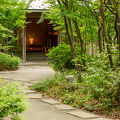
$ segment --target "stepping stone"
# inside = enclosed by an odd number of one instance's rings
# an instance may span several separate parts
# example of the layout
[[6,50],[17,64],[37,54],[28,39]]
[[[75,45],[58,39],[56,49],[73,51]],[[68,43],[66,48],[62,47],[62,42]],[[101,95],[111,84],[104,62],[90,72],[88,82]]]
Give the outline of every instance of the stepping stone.
[[94,119],[90,119],[93,120],[111,120],[113,119],[101,118],[98,118]]
[[24,85],[28,87],[32,85],[33,84],[28,83]]
[[26,86],[21,86],[20,88],[23,90],[27,90],[30,89]]
[[28,90],[24,90],[25,95],[26,94],[37,93],[36,91]]
[[60,104],[60,102],[56,100],[52,99],[47,99],[43,98],[45,99],[41,99],[41,101],[52,105],[59,104]]
[[[78,117],[86,119],[99,118],[100,117],[94,114],[89,113],[84,111],[82,111],[78,110],[80,111],[75,111],[65,112],[68,114]],[[93,120],[94,120],[95,119],[93,119]]]
[[20,87],[25,90],[30,88],[28,87],[32,85],[33,84],[31,84],[25,84]]
[[6,117],[6,118],[3,119],[5,120],[11,120],[11,118],[10,117]]
[[59,105],[54,105],[56,109],[57,108],[59,110],[74,110],[74,108],[72,106],[68,105],[61,104]]
[[42,95],[43,94],[39,94],[35,93],[36,94],[28,94],[28,98],[31,99],[41,99]]

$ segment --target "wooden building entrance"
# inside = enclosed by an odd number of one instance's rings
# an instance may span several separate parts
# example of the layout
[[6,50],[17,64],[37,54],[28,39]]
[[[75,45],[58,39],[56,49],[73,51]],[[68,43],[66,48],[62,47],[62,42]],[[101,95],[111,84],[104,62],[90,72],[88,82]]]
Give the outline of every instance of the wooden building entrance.
[[33,52],[34,55],[34,52],[43,52],[45,56],[48,51],[48,49],[52,48],[53,46],[57,46],[59,44],[60,40],[60,33],[59,31],[55,31],[53,30],[53,26],[51,25],[49,20],[45,20],[41,23],[38,23],[38,21],[40,18],[40,16],[42,12],[40,10],[36,11],[32,10],[32,13],[27,14],[27,17],[26,22],[27,22],[26,26],[23,31],[23,40],[22,44],[23,62],[26,62],[26,54],[29,52]]

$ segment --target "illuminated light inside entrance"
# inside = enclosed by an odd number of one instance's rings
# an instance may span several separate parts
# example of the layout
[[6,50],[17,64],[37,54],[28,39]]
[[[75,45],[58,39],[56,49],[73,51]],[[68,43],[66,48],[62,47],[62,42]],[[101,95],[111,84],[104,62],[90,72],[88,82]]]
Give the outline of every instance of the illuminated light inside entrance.
[[29,44],[32,45],[34,44],[34,38],[29,38]]

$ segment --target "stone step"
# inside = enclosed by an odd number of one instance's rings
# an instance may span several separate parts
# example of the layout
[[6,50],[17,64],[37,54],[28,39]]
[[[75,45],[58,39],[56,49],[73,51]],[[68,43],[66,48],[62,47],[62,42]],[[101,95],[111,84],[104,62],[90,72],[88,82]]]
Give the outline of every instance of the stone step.
[[46,61],[46,59],[27,59],[27,61],[38,61],[43,62],[41,61]]
[[36,93],[32,93],[27,95],[29,99],[41,99],[42,98],[42,94]]
[[99,118],[99,116],[92,113],[91,113],[84,111],[80,110],[76,110],[76,111],[65,112],[68,114],[81,118],[86,119],[90,119]]
[[46,63],[21,63],[20,66],[48,66],[48,64]]
[[41,101],[52,105],[60,104],[60,102],[56,100],[48,98],[42,98]]
[[54,105],[55,108],[59,110],[75,110],[72,106],[63,104],[58,104],[60,105]]
[[27,57],[27,59],[46,59],[48,58],[42,57]]

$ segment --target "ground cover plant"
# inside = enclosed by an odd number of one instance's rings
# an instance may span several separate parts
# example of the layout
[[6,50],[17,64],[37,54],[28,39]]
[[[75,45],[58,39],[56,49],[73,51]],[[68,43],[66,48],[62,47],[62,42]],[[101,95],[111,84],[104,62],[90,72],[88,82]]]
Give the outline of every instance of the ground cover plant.
[[[46,80],[39,83],[34,86],[36,90],[39,90],[46,93],[51,96],[56,98],[60,98],[63,102],[71,104],[74,106],[92,111],[108,113],[119,118],[120,110],[120,104],[119,106],[120,100],[120,1],[118,0],[59,0],[45,0],[45,4],[49,4],[49,12],[43,12],[43,13],[39,22],[43,21],[45,19],[50,19],[50,23],[54,26],[54,30],[57,30],[61,32],[61,44],[55,48],[51,49],[49,52],[48,57],[52,59],[51,63],[54,69],[58,72],[62,72],[61,75],[56,75],[60,77],[60,78],[57,77]],[[71,85],[65,82],[65,76],[63,73],[70,70],[76,71],[76,76],[77,84]]]
[[[66,73],[57,74],[52,78],[45,79],[37,83],[30,88],[33,89],[42,93],[44,94],[42,95],[47,95],[55,99],[59,99],[63,103],[72,105],[74,107],[80,108],[86,110],[94,112],[98,114],[100,114],[108,116],[112,118],[120,118],[120,94],[119,96],[120,90],[120,83],[119,79],[120,75],[118,75],[118,73],[109,71],[103,74],[103,71],[99,69],[98,71],[102,71],[100,73],[98,72],[95,73],[94,76],[90,73],[85,73],[83,76],[84,81],[81,83],[74,84],[72,83],[68,83],[65,77],[66,75]],[[108,78],[110,79],[105,79]]]
[[[64,68],[64,71],[56,73],[56,75],[55,76],[51,78],[45,79],[33,85],[31,88],[44,94],[54,98],[54,99],[58,99],[64,103],[66,104],[70,104],[75,107],[80,108],[97,113],[98,114],[102,114],[108,116],[112,118],[120,118],[120,73],[120,69],[112,70],[111,70],[109,64],[108,66],[108,61],[106,57],[104,55],[103,57],[101,57],[105,59],[94,58],[90,59],[84,70],[81,74],[82,76],[82,82],[79,81],[77,76],[77,72],[73,69],[69,70],[70,69],[66,70]],[[74,75],[76,79],[76,83],[68,83],[65,76],[67,75]],[[104,59],[104,64],[103,62]]]
[[0,71],[7,70],[13,70],[18,69],[18,68],[20,64],[20,58],[13,56],[12,58],[11,55],[10,55],[3,53],[0,52]]
[[20,88],[20,85],[17,83],[16,82],[0,81],[0,120],[2,120],[7,117],[10,117],[11,119],[12,120],[21,120],[20,116],[18,115],[21,113],[26,109],[27,105],[27,101],[26,97],[23,92]]

